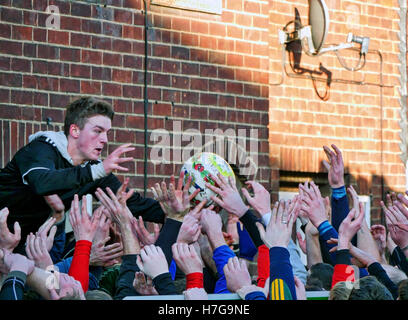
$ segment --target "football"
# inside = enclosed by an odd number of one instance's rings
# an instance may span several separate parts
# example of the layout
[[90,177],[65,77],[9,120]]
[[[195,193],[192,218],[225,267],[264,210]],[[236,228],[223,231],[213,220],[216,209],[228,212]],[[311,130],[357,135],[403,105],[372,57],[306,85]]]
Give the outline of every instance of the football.
[[214,201],[209,197],[216,195],[212,190],[208,189],[205,185],[206,182],[218,187],[218,185],[210,178],[210,174],[217,176],[219,172],[224,178],[232,177],[235,184],[235,175],[231,167],[223,158],[216,154],[207,152],[203,152],[195,155],[188,159],[183,165],[181,171],[184,172],[184,186],[191,175],[192,179],[188,194],[192,194],[197,189],[201,190],[192,201],[192,205],[196,205],[206,198],[207,200],[206,207],[210,206]]

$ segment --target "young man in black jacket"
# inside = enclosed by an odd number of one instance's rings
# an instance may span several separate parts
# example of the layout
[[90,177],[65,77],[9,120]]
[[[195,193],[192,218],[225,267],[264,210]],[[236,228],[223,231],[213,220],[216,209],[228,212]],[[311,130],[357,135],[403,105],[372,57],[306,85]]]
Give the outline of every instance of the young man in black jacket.
[[[135,150],[128,144],[121,145],[110,154],[102,161],[100,160],[101,152],[108,141],[107,135],[111,127],[114,112],[110,104],[104,101],[89,97],[85,97],[72,102],[67,107],[63,133],[49,131],[36,133],[30,136],[28,144],[19,150],[5,168],[0,169],[0,209],[5,207],[9,208],[8,226],[11,231],[16,220],[20,223],[22,240],[14,252],[22,252],[26,236],[31,232],[35,233],[52,212],[62,208],[69,209],[75,194],[81,196],[87,194],[94,194],[98,186],[104,190],[108,186],[115,194],[122,184],[111,171],[116,170],[125,172],[129,170],[121,166],[122,163],[133,161],[132,157],[120,157],[125,153]],[[126,203],[134,216],[141,216],[146,221],[163,223],[165,215],[159,203],[153,199],[145,198],[136,192]]]

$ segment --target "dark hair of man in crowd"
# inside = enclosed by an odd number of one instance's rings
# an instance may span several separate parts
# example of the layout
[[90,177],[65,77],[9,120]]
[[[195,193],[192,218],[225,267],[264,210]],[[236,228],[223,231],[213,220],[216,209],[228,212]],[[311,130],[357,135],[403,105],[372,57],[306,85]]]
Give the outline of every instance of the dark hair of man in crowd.
[[360,279],[357,288],[356,287],[350,292],[349,300],[394,300],[392,295],[388,289],[373,276],[367,276]]
[[316,263],[310,267],[309,273],[309,277],[319,279],[324,290],[330,290],[331,288],[333,272],[334,272],[334,268],[332,265],[325,263]]
[[64,124],[64,133],[68,137],[71,124],[76,124],[81,130],[85,126],[87,119],[93,116],[100,115],[106,116],[112,120],[114,115],[114,112],[112,107],[108,102],[101,100],[96,99],[92,97],[84,97],[71,102],[66,108],[66,112]]

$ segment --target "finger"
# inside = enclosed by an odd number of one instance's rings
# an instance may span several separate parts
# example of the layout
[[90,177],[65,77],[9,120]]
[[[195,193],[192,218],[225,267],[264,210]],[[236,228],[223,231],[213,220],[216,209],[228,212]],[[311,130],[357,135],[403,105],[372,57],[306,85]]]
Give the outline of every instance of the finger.
[[[200,212],[204,207],[207,202],[207,199],[203,199],[191,212],[191,214],[195,217],[197,217]],[[214,202],[214,199],[213,200]]]
[[163,180],[161,183],[161,188],[163,196],[164,201],[168,201],[169,199],[169,194],[168,192],[166,183]]
[[190,201],[196,197],[201,191],[201,190],[200,188],[196,188],[194,192],[189,196],[189,201]]
[[219,195],[221,195],[222,191],[223,190],[219,188],[214,186],[213,185],[209,183],[205,183],[205,186],[212,191]]
[[250,195],[247,189],[245,188],[243,188],[241,189],[242,193],[246,199],[247,199],[248,203],[252,205],[253,198]]
[[21,239],[21,228],[18,221],[17,220],[14,224],[14,234],[15,238],[20,239]]
[[[182,190],[183,188],[184,177],[185,173],[183,169],[180,173],[177,186],[177,190]],[[189,178],[190,180],[191,175]],[[191,180],[190,181],[191,183]],[[187,189],[188,191],[188,188]]]
[[50,231],[49,235],[47,239],[52,242],[53,242],[57,229],[57,226],[53,226]]

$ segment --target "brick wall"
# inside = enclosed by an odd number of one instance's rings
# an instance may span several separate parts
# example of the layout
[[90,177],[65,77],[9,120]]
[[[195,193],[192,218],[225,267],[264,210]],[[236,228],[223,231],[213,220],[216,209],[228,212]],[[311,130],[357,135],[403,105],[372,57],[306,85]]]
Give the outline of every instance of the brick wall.
[[[136,160],[130,165],[131,185],[141,191],[143,187],[144,123],[144,9],[142,0],[108,0],[106,8],[86,1],[38,1],[0,0],[0,165],[4,166],[16,151],[26,143],[30,134],[39,130],[61,130],[64,116],[64,106],[70,101],[84,95],[100,97],[112,103],[116,112],[108,152],[124,142],[133,142],[137,150],[132,154]],[[269,6],[267,1],[223,0],[223,13],[218,15],[182,10],[152,5],[148,6],[148,100],[148,122],[149,134],[156,129],[165,128],[172,134],[183,134],[189,129],[195,129],[204,134],[206,129],[235,130],[244,129],[248,138],[246,149],[250,150],[250,129],[258,129],[258,145],[257,159],[259,166],[256,178],[269,186],[270,174],[268,164],[269,148],[267,128],[268,120],[268,34]],[[149,186],[179,170],[181,162],[171,160],[171,164],[148,164]],[[48,5],[58,6],[62,24],[58,30],[45,27],[50,14],[45,11]],[[155,142],[149,140],[149,154]],[[45,121],[52,118],[50,125]]]
[[[381,198],[381,175],[382,173],[384,190],[405,191],[405,168],[399,157],[400,130],[399,123],[399,74],[398,1],[348,1],[326,0],[330,15],[330,25],[326,44],[335,44],[346,41],[347,32],[352,32],[360,36],[370,37],[370,42],[366,65],[361,71],[352,72],[342,68],[334,52],[326,53],[318,57],[310,57],[303,53],[297,71],[303,75],[297,78],[289,64],[289,59],[286,53],[286,69],[290,76],[285,75],[281,85],[282,56],[278,38],[278,29],[282,30],[286,23],[293,20],[297,8],[303,25],[308,25],[308,1],[272,1],[270,7],[270,113],[269,134],[272,175],[279,179],[279,170],[314,173],[325,172],[321,162],[325,157],[322,146],[334,143],[342,150],[345,162],[346,171],[350,176],[350,182],[354,184],[361,195],[372,195],[372,222],[379,222],[380,218],[379,202]],[[311,74],[315,77],[327,78],[329,72],[332,80],[328,90],[325,82],[316,81],[317,92],[323,98],[328,94],[326,102],[317,95],[312,80],[303,77]],[[339,52],[349,67],[356,66],[358,53],[348,50]],[[381,80],[380,55],[374,50],[379,50],[383,59],[382,76],[385,87],[378,86]],[[318,74],[320,64],[324,67],[325,73]],[[275,182],[273,190],[278,191],[279,187]],[[352,81],[370,83],[371,85],[352,82]],[[340,79],[348,81],[337,82],[333,79]]]

